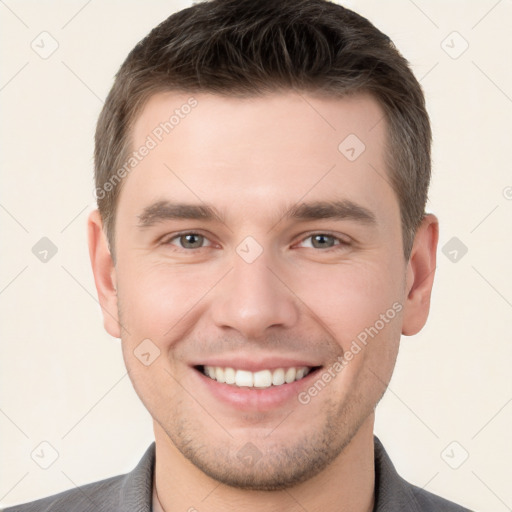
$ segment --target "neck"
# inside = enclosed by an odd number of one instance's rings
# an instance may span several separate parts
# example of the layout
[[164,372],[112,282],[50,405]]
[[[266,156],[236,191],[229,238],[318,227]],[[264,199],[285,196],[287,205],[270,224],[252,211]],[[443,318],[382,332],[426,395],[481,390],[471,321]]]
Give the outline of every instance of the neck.
[[[248,512],[280,512],[284,509],[293,512],[326,512],[344,510],[359,512],[372,512],[374,504],[374,487],[375,483],[374,462],[373,429],[374,418],[372,414],[363,424],[351,441],[334,461],[323,471],[304,483],[279,491],[258,491],[238,489],[221,484],[204,473],[183,456],[156,422],[154,424],[156,451],[155,483],[162,512],[193,511],[208,510],[212,512],[232,512],[242,509]],[[159,512],[157,503],[154,507],[155,512]]]

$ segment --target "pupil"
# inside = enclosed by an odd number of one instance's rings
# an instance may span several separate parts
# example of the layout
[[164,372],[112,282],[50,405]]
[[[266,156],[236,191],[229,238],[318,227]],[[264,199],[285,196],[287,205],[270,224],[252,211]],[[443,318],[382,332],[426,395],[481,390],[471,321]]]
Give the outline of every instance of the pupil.
[[331,237],[326,235],[315,235],[313,238],[314,242],[313,245],[317,247],[330,247],[333,245],[333,241]]
[[182,246],[190,248],[190,247],[195,248],[200,247],[202,244],[202,236],[200,235],[194,234],[191,234],[187,235],[183,235],[182,238]]

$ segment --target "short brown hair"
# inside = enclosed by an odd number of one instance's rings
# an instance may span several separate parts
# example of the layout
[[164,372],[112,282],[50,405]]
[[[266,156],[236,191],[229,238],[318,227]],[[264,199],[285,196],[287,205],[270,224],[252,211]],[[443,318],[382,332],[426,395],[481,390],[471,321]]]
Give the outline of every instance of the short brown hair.
[[202,2],[173,14],[151,31],[130,53],[121,67],[99,117],[95,138],[95,181],[98,205],[111,251],[115,262],[114,232],[117,200],[122,185],[105,187],[130,156],[132,125],[150,96],[161,91],[199,92],[248,97],[286,89],[327,96],[340,96],[366,91],[377,99],[384,112],[388,130],[388,175],[400,205],[404,255],[408,260],[416,230],[424,216],[431,171],[431,130],[422,89],[405,60],[389,38],[363,17],[341,6],[326,0],[213,0]]

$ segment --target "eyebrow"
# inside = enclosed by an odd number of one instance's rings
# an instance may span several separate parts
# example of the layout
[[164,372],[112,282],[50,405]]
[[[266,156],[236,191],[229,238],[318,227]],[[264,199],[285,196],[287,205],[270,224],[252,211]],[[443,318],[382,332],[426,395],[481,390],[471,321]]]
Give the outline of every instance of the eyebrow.
[[[324,219],[343,220],[352,220],[371,225],[377,224],[376,216],[372,211],[350,200],[338,200],[334,201],[319,201],[297,204],[288,209],[281,218],[281,220],[290,220],[311,221]],[[140,215],[138,215],[139,220],[138,227],[143,229],[168,220],[195,220],[212,221],[217,220],[224,223],[221,215],[213,206],[206,204],[175,203],[170,201],[162,200],[145,207]]]

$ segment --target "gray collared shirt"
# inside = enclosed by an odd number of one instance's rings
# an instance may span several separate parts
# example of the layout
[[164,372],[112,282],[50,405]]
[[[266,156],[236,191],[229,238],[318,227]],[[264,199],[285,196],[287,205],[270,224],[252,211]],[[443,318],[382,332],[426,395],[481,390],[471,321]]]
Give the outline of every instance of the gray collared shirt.
[[[3,512],[152,512],[153,490],[153,479],[155,463],[155,443],[153,442],[148,448],[137,466],[129,473],[85,485],[25,504],[7,508]],[[374,512],[470,512],[468,509],[455,504],[410,484],[399,476],[379,439],[374,436],[375,456],[375,503]]]

